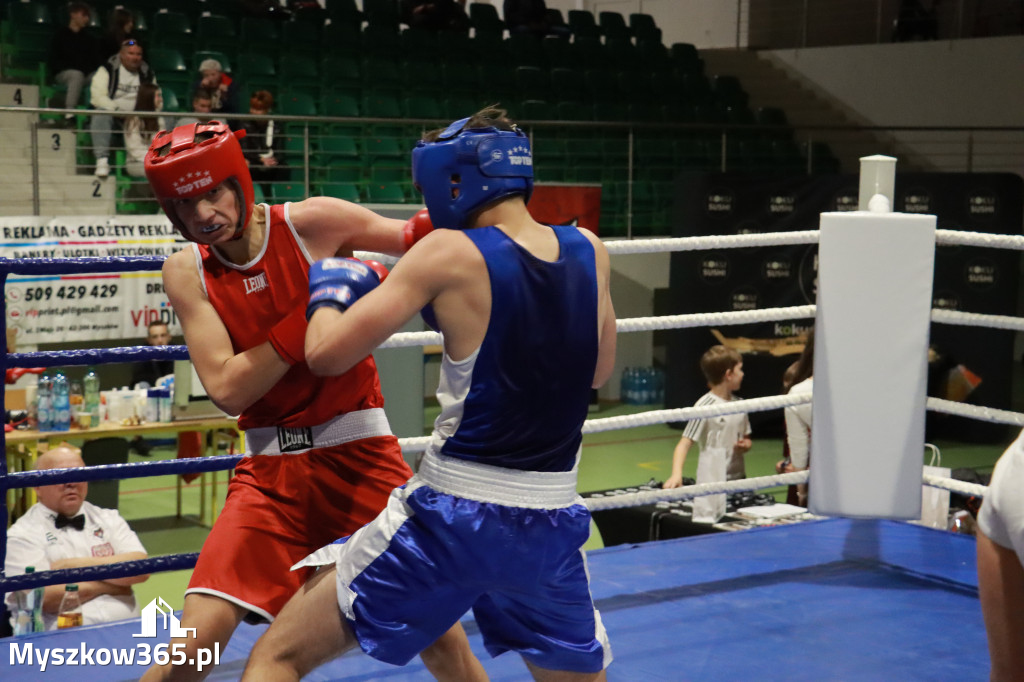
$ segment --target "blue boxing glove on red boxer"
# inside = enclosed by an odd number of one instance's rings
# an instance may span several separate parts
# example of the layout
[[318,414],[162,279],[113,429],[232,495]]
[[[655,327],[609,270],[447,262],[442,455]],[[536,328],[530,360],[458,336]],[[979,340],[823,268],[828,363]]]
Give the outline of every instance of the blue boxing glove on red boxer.
[[316,309],[325,306],[330,306],[343,312],[361,297],[378,286],[386,278],[388,271],[383,265],[375,261],[362,261],[352,258],[328,258],[316,262],[311,267],[309,273],[309,286],[310,296],[306,311],[306,320],[310,319]]

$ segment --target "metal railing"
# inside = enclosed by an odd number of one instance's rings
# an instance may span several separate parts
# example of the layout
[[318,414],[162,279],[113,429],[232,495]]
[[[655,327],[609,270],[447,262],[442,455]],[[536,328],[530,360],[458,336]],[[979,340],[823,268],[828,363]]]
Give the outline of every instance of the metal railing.
[[[902,171],[989,172],[1020,172],[1024,149],[1024,127],[991,127],[775,126],[716,123],[688,124],[562,121],[522,121],[532,140],[538,183],[600,184],[603,188],[601,234],[608,236],[642,237],[668,234],[676,178],[682,173],[743,171],[794,175],[827,172],[855,172],[858,157],[881,152],[899,157]],[[277,202],[324,194],[369,204],[421,204],[411,182],[409,151],[422,132],[446,124],[446,120],[274,115],[275,129],[285,142],[283,148],[288,178],[256,182],[258,200]],[[22,140],[21,158],[6,158],[0,197],[0,213],[11,196],[31,197],[31,215],[81,213],[82,207],[55,212],[53,196],[75,179],[91,182],[84,191],[109,198],[96,212],[150,214],[160,212],[144,178],[127,174],[123,152],[112,155],[112,175],[104,180],[92,179],[94,159],[84,110],[0,106],[0,136],[9,141],[0,155],[15,153],[10,140]],[[61,121],[65,113],[77,113],[80,120],[75,128],[47,127],[47,120]],[[263,116],[232,115],[232,124],[269,119]],[[50,157],[73,154],[75,159],[57,163]],[[173,113],[138,113],[144,117],[172,117]],[[7,113],[29,114],[29,119],[6,117]],[[27,214],[28,201],[20,202],[27,209],[6,214]],[[336,144],[355,138],[358,144]]]

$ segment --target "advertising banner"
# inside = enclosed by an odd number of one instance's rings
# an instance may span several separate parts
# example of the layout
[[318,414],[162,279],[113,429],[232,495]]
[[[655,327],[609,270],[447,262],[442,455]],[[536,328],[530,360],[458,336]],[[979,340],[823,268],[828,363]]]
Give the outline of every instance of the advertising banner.
[[[16,330],[17,343],[28,345],[44,343],[114,339],[137,339],[145,336],[147,324],[158,320],[168,323],[172,334],[181,334],[181,328],[163,292],[160,270],[135,272],[55,275],[9,276],[5,288],[7,328]],[[168,220],[161,216],[0,217],[0,257],[13,259],[151,256],[168,256],[189,243],[177,236]]]
[[[678,179],[673,236],[680,237],[774,232],[818,229],[821,212],[857,210],[858,178],[852,175],[788,176],[734,173],[690,176]],[[673,253],[670,274],[672,314],[734,311],[814,304],[816,300],[818,245],[783,245],[759,248],[727,249]],[[708,389],[699,368],[699,358],[712,344],[723,343],[743,353],[745,377],[739,396],[750,398],[781,394],[783,373],[797,358],[813,318],[756,324],[675,330],[667,337],[666,408],[688,407]],[[896,173],[894,211],[936,215],[938,229],[1019,235],[1024,217],[1022,178],[1013,174]],[[1002,409],[1011,409],[1011,370],[1014,331],[932,323],[929,354],[928,395]],[[1020,264],[1018,252],[992,248],[940,246],[936,249],[932,307],[984,314],[1016,316]],[[929,437],[945,435],[975,439],[1003,438],[1005,427],[929,413]],[[755,434],[780,435],[782,418],[777,412],[750,415]],[[864,335],[898,335],[901,331],[867,323]],[[879,399],[884,399],[885,387],[879,386]]]

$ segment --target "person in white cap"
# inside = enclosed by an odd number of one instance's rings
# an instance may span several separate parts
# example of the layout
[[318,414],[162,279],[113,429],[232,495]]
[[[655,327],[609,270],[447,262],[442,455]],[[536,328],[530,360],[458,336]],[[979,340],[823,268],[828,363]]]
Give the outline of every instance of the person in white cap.
[[237,84],[229,75],[225,73],[221,62],[211,57],[202,61],[199,66],[200,77],[193,82],[190,92],[194,93],[201,89],[210,91],[212,98],[212,112],[219,114],[231,114],[239,112],[238,105]]

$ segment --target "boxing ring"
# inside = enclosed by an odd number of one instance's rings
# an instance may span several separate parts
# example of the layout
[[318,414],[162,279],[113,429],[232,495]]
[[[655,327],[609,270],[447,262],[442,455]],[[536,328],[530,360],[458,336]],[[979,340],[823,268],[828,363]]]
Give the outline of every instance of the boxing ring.
[[[593,593],[610,638],[615,659],[608,672],[609,680],[873,680],[897,678],[921,681],[986,679],[989,661],[977,592],[974,538],[901,522],[835,519],[597,550],[588,554]],[[139,619],[2,640],[7,649],[0,655],[17,680],[53,679],[71,666],[41,666],[39,657],[52,650],[92,651],[93,665],[74,665],[74,673],[82,680],[136,679],[148,665],[112,664],[112,651],[136,646]],[[233,468],[240,456],[228,455],[196,459],[10,473],[2,465],[1,490],[73,481],[215,471]],[[607,242],[611,255],[817,243],[818,230],[748,235]],[[811,396],[778,396],[735,401],[719,406],[665,410],[586,421],[584,434],[732,413],[774,410],[811,401]],[[0,579],[0,593],[36,586],[191,568],[197,554],[180,554],[102,567],[44,572]],[[588,508],[600,510],[806,482],[806,472],[587,499]],[[815,317],[814,305],[748,311],[618,320],[619,333]],[[11,354],[6,359],[9,367],[45,367],[188,357],[184,346]],[[153,270],[161,267],[161,258],[0,259],[0,276]],[[403,668],[393,668],[354,651],[322,667],[306,678],[314,680],[432,680],[418,660]],[[209,679],[230,681],[239,677],[251,646],[267,626],[242,625],[222,653]],[[464,620],[472,645],[493,680],[519,680],[529,677],[518,656],[487,657],[471,617]],[[1024,415],[928,398],[928,410],[1005,424],[1024,425]],[[1024,250],[1023,237],[936,230],[936,243]],[[932,322],[1024,330],[1024,319],[933,309]],[[434,332],[397,333],[383,347],[405,347],[440,343]],[[925,475],[924,484],[970,495],[983,495],[985,488]],[[401,439],[404,452],[422,452],[429,437]],[[100,664],[99,651],[106,651],[107,664]],[[153,642],[167,642],[166,632]]]

